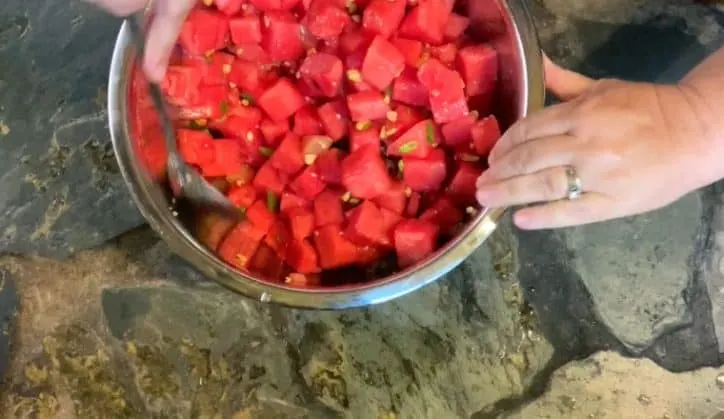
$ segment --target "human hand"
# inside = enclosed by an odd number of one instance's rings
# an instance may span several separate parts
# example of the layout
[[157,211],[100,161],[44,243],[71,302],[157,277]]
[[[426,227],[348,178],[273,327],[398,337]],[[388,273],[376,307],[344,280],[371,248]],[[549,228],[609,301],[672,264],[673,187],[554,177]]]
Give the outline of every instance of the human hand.
[[[697,96],[682,85],[674,86],[607,80],[596,81],[556,66],[545,57],[546,84],[549,90],[564,102],[540,111],[518,122],[507,131],[494,148],[489,157],[489,168],[477,181],[477,197],[482,206],[501,207],[539,203],[543,204],[518,210],[514,216],[515,225],[524,229],[556,228],[596,222],[642,213],[665,206],[691,191],[716,180],[714,168],[720,165],[722,146],[714,146],[696,111]],[[580,179],[583,193],[578,199],[567,200],[569,184],[566,167],[572,167]]]
[[[146,50],[143,62],[143,68],[149,80],[156,82],[162,81],[173,49],[187,14],[198,0],[154,0],[153,5],[153,19],[147,33]],[[127,16],[143,9],[149,4],[149,0],[88,0],[89,2],[97,5],[118,16]]]

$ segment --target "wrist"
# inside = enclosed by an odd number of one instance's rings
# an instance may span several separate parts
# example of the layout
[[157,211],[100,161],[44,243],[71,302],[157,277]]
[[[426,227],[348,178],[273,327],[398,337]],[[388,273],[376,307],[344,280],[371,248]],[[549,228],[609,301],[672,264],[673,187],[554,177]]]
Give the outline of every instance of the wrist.
[[698,189],[724,178],[724,165],[721,160],[724,155],[724,118],[715,111],[709,98],[698,90],[696,86],[682,81],[679,85],[663,87],[672,89],[671,93],[659,96],[663,106],[670,108],[670,129],[681,145],[682,155],[681,167],[682,175],[691,180],[691,189]]

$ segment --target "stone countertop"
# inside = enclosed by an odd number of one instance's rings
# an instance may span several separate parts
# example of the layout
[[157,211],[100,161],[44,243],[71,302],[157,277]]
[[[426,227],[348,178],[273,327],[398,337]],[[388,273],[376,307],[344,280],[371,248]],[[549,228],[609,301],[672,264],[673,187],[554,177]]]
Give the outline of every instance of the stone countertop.
[[[551,232],[518,232],[504,225],[487,244],[448,277],[412,295],[384,305],[341,312],[311,312],[264,305],[241,298],[206,281],[176,257],[146,228],[126,193],[112,155],[105,118],[105,82],[118,22],[82,3],[7,0],[0,5],[0,169],[0,299],[0,372],[7,376],[1,412],[69,417],[311,417],[389,418],[458,417],[486,418],[523,406],[543,392],[554,371],[567,362],[605,349],[645,357],[675,372],[719,363],[724,348],[723,271],[719,262],[722,225],[722,184],[686,197],[664,210],[611,223]],[[544,49],[556,60],[592,75],[666,82],[674,81],[724,41],[721,15],[713,9],[684,2],[538,0],[530,4]],[[519,411],[530,415],[537,403]]]

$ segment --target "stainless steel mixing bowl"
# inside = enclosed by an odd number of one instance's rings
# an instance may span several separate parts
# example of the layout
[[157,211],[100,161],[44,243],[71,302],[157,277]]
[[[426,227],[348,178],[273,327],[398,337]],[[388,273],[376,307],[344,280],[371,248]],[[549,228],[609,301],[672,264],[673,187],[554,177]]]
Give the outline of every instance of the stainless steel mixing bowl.
[[[337,309],[375,304],[402,296],[437,280],[457,266],[490,236],[505,209],[484,210],[455,238],[424,261],[399,273],[367,283],[314,289],[302,289],[266,282],[249,274],[244,274],[228,266],[196,240],[178,218],[174,217],[170,209],[165,186],[153,182],[137,158],[131,137],[129,105],[129,81],[135,58],[128,29],[124,25],[119,32],[112,59],[109,80],[108,112],[111,136],[117,160],[124,179],[137,206],[152,228],[157,232],[173,251],[195,267],[208,278],[246,296],[263,301],[298,307],[321,309]],[[544,105],[544,89],[541,54],[534,26],[523,0],[469,0],[468,9],[474,35],[493,44],[500,56],[499,92],[495,109],[503,128]]]

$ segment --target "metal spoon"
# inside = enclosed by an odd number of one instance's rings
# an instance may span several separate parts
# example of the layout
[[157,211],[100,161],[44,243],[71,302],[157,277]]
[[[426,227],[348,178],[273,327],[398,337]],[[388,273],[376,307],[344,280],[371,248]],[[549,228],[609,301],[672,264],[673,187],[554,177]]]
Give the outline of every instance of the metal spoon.
[[[175,131],[167,110],[167,106],[161,90],[158,84],[149,81],[148,86],[150,94],[160,120],[168,152],[167,172],[171,188],[175,196],[185,198],[199,206],[211,209],[236,218],[241,218],[243,214],[241,210],[228,200],[225,195],[208,182],[196,171],[190,168],[180,156],[177,145]],[[138,22],[134,16],[128,16],[126,20],[139,57],[144,57],[145,38]]]

